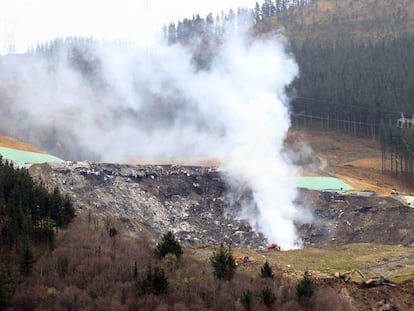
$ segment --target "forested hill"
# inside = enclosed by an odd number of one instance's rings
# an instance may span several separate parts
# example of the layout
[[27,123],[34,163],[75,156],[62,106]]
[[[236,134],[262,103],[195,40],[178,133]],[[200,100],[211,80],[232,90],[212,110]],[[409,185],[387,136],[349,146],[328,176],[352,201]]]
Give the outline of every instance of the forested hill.
[[[209,65],[216,54],[225,34],[232,33],[226,28],[253,24],[252,32],[256,37],[271,38],[274,33],[284,32],[290,43],[288,50],[293,53],[299,65],[300,75],[287,89],[292,99],[292,113],[294,124],[321,124],[329,129],[333,128],[357,135],[377,138],[381,124],[391,124],[396,122],[402,112],[408,117],[414,113],[413,101],[414,95],[414,52],[414,2],[407,0],[262,0],[251,8],[236,8],[225,13],[201,16],[195,12],[193,16],[164,26],[166,44],[190,45],[196,70],[209,70]],[[97,90],[104,85],[101,75],[101,60],[95,50],[97,42],[92,39],[78,38],[62,38],[38,46],[27,53],[31,56],[22,58],[21,62],[36,60],[38,55],[45,62],[55,62],[61,48],[67,49],[68,64]],[[45,137],[45,144],[31,142],[52,153],[67,158],[84,158],[84,150],[72,152],[74,145],[66,146],[56,142],[70,141],[71,132],[51,126],[40,131],[40,135],[34,135],[36,127],[28,129],[20,127],[20,115],[12,108],[10,114],[1,118],[0,131],[6,132],[12,128],[20,135]],[[5,84],[0,87],[0,96],[10,99],[10,87]],[[9,101],[3,100],[0,105],[12,105]]]
[[293,99],[292,112],[296,123],[307,124],[317,122],[357,135],[377,137],[381,123],[388,124],[395,122],[403,111],[407,116],[413,115],[414,81],[414,3],[408,0],[383,0],[379,1],[365,0],[318,0],[310,1],[264,0],[253,8],[232,10],[228,13],[214,18],[211,14],[204,19],[198,15],[170,24],[166,31],[167,43],[188,45],[194,42],[193,37],[202,37],[200,46],[194,49],[197,62],[200,67],[208,69],[209,59],[214,56],[217,40],[223,32],[223,25],[231,26],[243,24],[247,20],[254,23],[253,31],[257,37],[271,37],[273,33],[282,31],[288,38],[291,44],[291,49],[300,67],[300,75],[288,88]]
[[292,112],[294,123],[307,126],[321,126],[328,130],[334,129],[343,131],[356,135],[366,136],[380,139],[383,158],[383,172],[389,171],[410,183],[414,183],[414,131],[409,121],[405,125],[400,122],[399,127],[409,127],[404,129],[397,128],[397,121],[403,112],[406,118],[411,118],[414,112],[414,44],[414,2],[410,0],[357,0],[343,0],[339,1],[317,0],[305,6],[292,8],[272,17],[262,19],[255,28],[257,34],[265,34],[282,27],[292,43],[292,50],[299,64],[300,76],[288,87],[294,97],[292,104]]
[[374,41],[382,39],[394,39],[403,35],[414,33],[414,2],[410,0],[317,0],[309,2],[306,6],[292,6],[287,10],[282,11],[278,14],[269,18],[265,18],[262,23],[257,25],[257,31],[261,33],[283,26],[286,30],[287,35],[298,44],[308,40],[326,41],[342,41],[359,40]]
[[308,124],[311,120],[318,121],[328,128],[334,127],[358,135],[377,137],[381,123],[388,124],[395,123],[401,112],[410,117],[414,112],[414,57],[414,2],[407,0],[383,0],[379,1],[365,0],[343,0],[339,1],[317,0],[303,6],[293,7],[269,18],[263,18],[255,27],[256,33],[261,34],[269,33],[282,26],[292,45],[292,49],[300,68],[300,76],[289,88],[295,97],[291,107],[296,121]]

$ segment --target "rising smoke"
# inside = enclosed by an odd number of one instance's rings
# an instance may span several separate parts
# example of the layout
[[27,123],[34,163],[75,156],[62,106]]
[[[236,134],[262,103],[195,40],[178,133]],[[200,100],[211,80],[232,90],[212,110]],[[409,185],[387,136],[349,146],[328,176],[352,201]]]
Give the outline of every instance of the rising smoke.
[[290,125],[285,88],[299,72],[293,57],[288,54],[280,37],[266,40],[255,39],[239,32],[230,34],[215,52],[207,69],[196,68],[191,50],[177,45],[169,46],[155,42],[149,46],[89,45],[84,50],[64,49],[54,56],[53,63],[36,57],[10,58],[2,63],[2,81],[12,81],[10,87],[1,89],[3,116],[0,130],[48,148],[67,159],[96,156],[105,162],[129,158],[211,158],[218,159],[230,177],[248,186],[252,191],[255,204],[245,208],[244,212],[252,223],[265,234],[269,241],[281,244],[284,249],[299,247],[293,221],[298,218],[298,211],[293,204],[296,194],[294,173],[283,156],[283,142]]

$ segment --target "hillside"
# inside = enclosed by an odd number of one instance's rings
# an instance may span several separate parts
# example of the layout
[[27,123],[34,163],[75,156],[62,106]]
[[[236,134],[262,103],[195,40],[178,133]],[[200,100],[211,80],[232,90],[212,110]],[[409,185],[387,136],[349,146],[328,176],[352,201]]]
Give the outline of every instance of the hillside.
[[[11,310],[264,310],[394,310],[414,310],[414,230],[414,176],[403,180],[397,169],[392,170],[392,163],[400,161],[392,152],[384,158],[378,138],[379,124],[393,120],[400,110],[411,109],[414,96],[414,2],[405,0],[321,0],[263,19],[256,27],[257,36],[264,36],[283,26],[292,44],[291,48],[300,67],[300,75],[288,89],[293,99],[292,107],[293,125],[285,141],[285,153],[292,161],[291,168],[306,177],[297,183],[299,188],[294,203],[302,217],[295,218],[293,224],[304,248],[289,250],[280,242],[266,239],[251,212],[259,213],[251,190],[243,184],[229,184],[217,160],[197,158],[190,161],[181,159],[153,161],[128,155],[120,157],[120,163],[78,162],[62,161],[31,145],[0,135],[0,152],[17,162],[32,164],[27,172],[19,169],[18,174],[33,177],[33,187],[44,186],[44,196],[22,194],[26,184],[16,181],[19,190],[10,191],[10,178],[3,176],[4,194],[0,198],[0,235],[20,229],[25,234],[41,229],[55,237],[39,244],[35,237],[15,238],[8,248],[14,257],[0,256],[0,309],[9,305]],[[95,143],[93,134],[83,147],[71,130],[54,121],[42,123],[35,136],[50,153],[58,149],[68,160],[70,152],[83,160],[82,148]],[[100,93],[100,59],[78,51],[77,67],[88,88],[86,100]],[[212,259],[219,249],[222,244],[234,255],[250,258],[237,266],[233,279],[220,280],[213,274]],[[117,120],[113,125],[106,116],[100,135],[112,138],[105,151],[115,148],[118,137],[108,131],[125,123],[149,125],[131,109],[120,112],[114,109]],[[180,259],[173,255],[158,259],[153,250],[166,231],[171,231],[185,251]],[[73,201],[77,216],[69,226],[56,227],[65,213],[51,206],[62,201],[57,189]],[[165,111],[161,97],[169,93],[168,87],[154,97],[154,114],[160,117]],[[300,293],[305,271],[310,272],[312,293],[308,296]],[[14,119],[5,114],[0,125],[6,128],[28,119],[17,114]],[[285,190],[283,184],[272,192],[272,208],[279,208],[281,195]],[[19,219],[12,212],[23,203],[29,203],[27,218]],[[266,261],[273,270],[273,277],[266,278],[261,275]],[[208,56],[202,55],[199,70],[208,70]],[[143,148],[153,142],[134,138],[134,143]],[[265,245],[279,242],[282,251],[270,250]],[[351,281],[333,276],[339,272],[352,275]],[[35,123],[23,129],[30,134],[37,131]],[[391,171],[384,170],[383,159],[391,163]],[[98,124],[99,119],[90,118],[87,124]],[[37,98],[40,88],[28,95]],[[2,100],[0,107],[9,105],[9,100]],[[277,219],[269,224],[279,229]],[[78,111],[68,110],[75,115],[84,115]],[[134,81],[134,88],[139,89],[139,83]],[[51,199],[45,194],[53,190]],[[167,282],[166,288],[156,287]],[[175,102],[167,97],[165,103]]]
[[[315,153],[311,158],[320,158],[303,169],[306,174],[345,177],[362,187],[334,199],[322,192],[301,190],[297,203],[305,205],[312,211],[313,219],[310,223],[297,224],[306,249],[277,252],[266,250],[263,246],[266,241],[248,223],[233,216],[240,208],[240,201],[229,207],[226,198],[226,186],[217,168],[170,165],[140,165],[85,163],[71,163],[55,165],[35,165],[30,168],[31,174],[51,188],[57,185],[66,193],[77,199],[78,217],[72,228],[62,238],[62,242],[51,257],[42,259],[36,266],[30,285],[46,292],[45,284],[57,292],[56,296],[38,295],[36,299],[29,299],[18,293],[16,297],[34,305],[48,302],[54,304],[64,300],[70,289],[87,305],[102,305],[108,299],[123,306],[136,301],[140,309],[152,309],[159,305],[186,303],[182,310],[195,306],[209,310],[222,310],[223,305],[233,306],[248,288],[253,294],[253,304],[258,311],[263,307],[259,293],[268,285],[278,298],[276,304],[281,310],[303,310],[307,308],[296,297],[296,285],[301,279],[305,270],[310,270],[317,290],[314,297],[306,302],[309,310],[319,310],[324,306],[330,310],[335,306],[340,310],[404,310],[412,309],[413,248],[414,242],[412,233],[413,209],[402,203],[397,196],[385,192],[396,186],[399,191],[410,190],[399,186],[392,175],[383,180],[378,179],[380,169],[367,159],[379,159],[378,145],[371,140],[351,138],[313,130],[292,133],[291,140],[296,141],[306,138]],[[134,260],[138,261],[138,276],[144,275],[147,262],[165,269],[172,286],[169,293],[149,302],[150,297],[137,295],[131,280],[131,267],[123,271],[122,266],[133,267]],[[213,278],[209,259],[221,243],[230,244],[235,255],[254,257],[255,261],[238,267],[234,281],[221,283]],[[162,233],[171,229],[184,247],[183,262],[175,263],[170,260],[157,261],[151,254],[151,248]],[[370,278],[379,278],[385,274],[396,284],[363,288],[361,284]],[[275,278],[269,282],[257,276],[266,259],[275,271]],[[334,272],[343,272],[358,269],[367,279],[354,275],[348,283],[333,277]],[[113,240],[106,234],[105,227],[115,227],[120,234]],[[190,302],[181,296],[187,285],[192,288]],[[60,262],[66,270],[60,272],[54,262]],[[220,304],[211,304],[206,296],[215,298]],[[374,194],[373,189],[383,189],[383,195]],[[21,294],[28,290],[28,286],[20,285]],[[106,284],[101,280],[116,280],[115,284]],[[47,284],[39,276],[42,272],[46,275]],[[68,289],[66,281],[76,285]],[[112,269],[102,269],[104,265],[111,265]],[[83,278],[89,279],[87,286],[82,282]],[[57,273],[63,273],[59,278],[52,277]],[[119,290],[128,298],[123,300]],[[89,258],[85,263],[80,257]]]
[[3,159],[12,161],[16,164],[20,165],[24,165],[37,163],[54,162],[63,162],[63,160],[57,157],[50,155],[45,152],[38,149],[29,144],[21,142],[15,139],[5,136],[0,136],[0,154]]
[[0,133],[0,147],[10,148],[13,149],[38,153],[41,153],[45,154],[46,152],[37,148],[30,144],[23,142],[11,137],[2,135]]
[[281,13],[275,17],[265,19],[263,23],[259,24],[257,28],[257,33],[266,32],[280,27],[284,27],[289,38],[293,39],[295,43],[301,43],[314,40],[321,41],[329,40],[334,42],[338,40],[346,41],[353,40],[376,40],[385,38],[390,40],[403,35],[414,32],[414,3],[409,0],[382,0],[378,1],[364,0],[338,0],[334,1],[330,0],[318,0],[302,7],[293,7],[285,12]]

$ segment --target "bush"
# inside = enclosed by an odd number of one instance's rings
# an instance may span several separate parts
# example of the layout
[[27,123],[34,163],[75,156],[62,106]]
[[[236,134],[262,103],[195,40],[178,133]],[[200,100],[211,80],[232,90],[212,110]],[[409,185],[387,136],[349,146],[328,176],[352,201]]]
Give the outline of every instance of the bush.
[[148,265],[148,268],[144,276],[138,281],[137,286],[141,294],[156,294],[156,295],[160,294],[167,293],[168,289],[168,282],[167,278],[163,269],[156,267],[152,271],[151,265]]
[[20,263],[19,261],[20,267],[20,272],[27,274],[30,273],[32,267],[35,261],[31,244],[29,242],[25,242],[23,248],[20,258]]
[[266,287],[261,291],[260,296],[260,297],[263,303],[270,309],[275,302],[276,301],[276,297],[271,288],[267,287]]
[[310,305],[312,310],[325,311],[330,311],[339,310],[343,311],[352,310],[352,308],[346,298],[342,298],[339,293],[337,293],[332,287],[326,287],[328,288],[323,288],[316,290],[312,297],[310,301]]
[[171,254],[176,256],[178,260],[183,253],[183,252],[182,248],[178,241],[175,238],[175,237],[171,231],[168,231],[167,233],[162,236],[161,242],[157,243],[156,248],[154,251],[156,256],[159,258],[164,258],[167,254]]
[[268,261],[266,259],[266,261],[263,265],[261,269],[261,277],[264,278],[273,278],[273,274],[272,270]]
[[245,291],[242,294],[240,301],[246,311],[250,311],[252,307],[253,295],[251,291],[249,290]]
[[116,236],[118,232],[116,228],[112,227],[110,227],[108,231],[108,233],[111,238]]
[[226,249],[222,244],[218,252],[214,252],[210,260],[214,270],[214,274],[218,279],[223,280],[230,280],[234,275],[236,267],[232,254],[230,247]]
[[300,283],[298,284],[297,289],[297,294],[299,298],[305,297],[308,298],[312,296],[314,291],[314,287],[311,275],[309,271],[305,271],[304,276]]
[[11,289],[11,285],[12,281],[11,279],[10,272],[3,271],[1,268],[0,273],[0,310],[5,310],[8,305],[10,299]]

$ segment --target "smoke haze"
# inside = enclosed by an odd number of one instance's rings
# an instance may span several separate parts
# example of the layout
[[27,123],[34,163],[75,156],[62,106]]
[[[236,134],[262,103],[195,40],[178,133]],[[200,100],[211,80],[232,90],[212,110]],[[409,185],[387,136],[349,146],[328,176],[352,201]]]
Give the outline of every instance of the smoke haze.
[[80,50],[62,49],[53,62],[32,56],[8,57],[1,64],[0,108],[4,111],[0,127],[2,132],[31,142],[67,159],[99,159],[105,161],[114,161],[128,158],[177,159],[211,158],[218,159],[230,177],[248,186],[252,191],[255,204],[247,206],[244,211],[253,225],[264,233],[269,241],[281,244],[284,249],[299,247],[293,221],[298,218],[298,211],[293,204],[296,194],[295,175],[282,153],[283,142],[290,125],[285,88],[299,72],[293,57],[287,53],[282,37],[259,41],[241,33],[230,33],[210,60],[208,69],[196,68],[191,50],[178,45],[168,46],[156,42],[149,46],[97,45],[90,43]]

